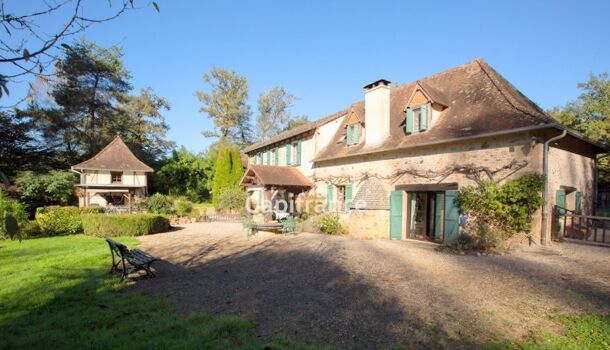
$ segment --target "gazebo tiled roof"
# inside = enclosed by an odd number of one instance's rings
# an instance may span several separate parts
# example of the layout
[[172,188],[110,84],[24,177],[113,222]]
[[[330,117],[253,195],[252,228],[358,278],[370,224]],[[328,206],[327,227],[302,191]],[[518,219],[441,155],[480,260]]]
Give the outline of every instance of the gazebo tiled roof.
[[131,151],[119,136],[118,136],[97,154],[90,159],[73,166],[72,169],[79,170],[104,170],[127,171],[132,171],[153,172],[153,169],[138,159]]

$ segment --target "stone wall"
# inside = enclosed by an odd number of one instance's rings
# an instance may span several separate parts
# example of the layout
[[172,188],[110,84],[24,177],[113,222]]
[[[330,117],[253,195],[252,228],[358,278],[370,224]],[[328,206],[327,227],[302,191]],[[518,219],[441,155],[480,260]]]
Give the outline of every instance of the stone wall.
[[362,210],[360,211],[352,211],[348,213],[340,213],[339,215],[341,224],[347,229],[350,236],[363,239],[389,239],[389,234],[390,214],[389,210]]

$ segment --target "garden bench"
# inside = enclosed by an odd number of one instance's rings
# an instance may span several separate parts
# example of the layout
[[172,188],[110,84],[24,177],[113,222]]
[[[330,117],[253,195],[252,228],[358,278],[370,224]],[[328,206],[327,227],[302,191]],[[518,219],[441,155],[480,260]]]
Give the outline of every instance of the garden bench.
[[[151,264],[160,259],[138,249],[129,250],[125,245],[106,237],[105,239],[109,246],[111,252],[112,262],[112,266],[110,270],[110,273],[117,271],[121,271],[121,282],[130,273],[142,270],[146,271],[146,275],[154,277],[155,275],[151,270]],[[127,262],[131,267],[131,269],[127,270]],[[118,267],[122,264],[121,268]]]

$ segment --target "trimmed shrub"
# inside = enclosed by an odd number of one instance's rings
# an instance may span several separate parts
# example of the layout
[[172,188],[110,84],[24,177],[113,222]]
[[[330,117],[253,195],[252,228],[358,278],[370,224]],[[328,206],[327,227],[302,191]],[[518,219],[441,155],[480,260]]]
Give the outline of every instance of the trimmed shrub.
[[169,219],[163,215],[143,214],[131,214],[117,215],[95,214],[83,214],[82,219],[84,234],[97,237],[128,236],[136,236],[145,235],[167,231],[169,228]]
[[51,236],[55,235],[74,234],[82,232],[82,225],[79,208],[74,206],[49,206],[47,207],[39,207],[36,211],[35,218],[40,228],[42,234]]
[[155,194],[151,196],[147,199],[146,204],[147,209],[150,213],[159,214],[170,214],[172,210],[172,204],[170,200],[164,195],[159,193],[155,193]]
[[105,213],[105,208],[103,207],[90,207],[88,208],[79,208],[79,212],[81,215],[84,214],[101,214]]
[[26,238],[37,237],[44,236],[44,235],[37,221],[33,220],[29,220],[24,224],[22,229],[21,232],[23,237]]

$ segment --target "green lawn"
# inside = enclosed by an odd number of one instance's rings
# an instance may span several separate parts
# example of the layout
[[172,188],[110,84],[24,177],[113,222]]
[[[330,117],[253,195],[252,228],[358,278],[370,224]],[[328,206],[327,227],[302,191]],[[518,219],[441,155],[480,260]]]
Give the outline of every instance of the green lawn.
[[[109,251],[103,239],[79,235],[25,240],[21,243],[14,241],[0,241],[0,349],[45,349],[84,348],[107,349],[114,348],[171,349],[229,349],[292,349],[309,347],[283,339],[276,339],[266,343],[256,336],[251,325],[237,317],[222,317],[201,315],[186,317],[176,313],[169,303],[162,300],[122,290],[117,277],[108,275]],[[492,344],[485,346],[494,349],[610,349],[610,316],[589,315],[585,316],[563,316],[558,319],[565,327],[564,334],[537,332],[524,342]],[[138,242],[133,238],[120,236],[116,239],[132,247]]]
[[[267,344],[256,337],[250,324],[235,317],[214,317],[202,315],[187,317],[177,314],[167,302],[135,293],[122,291],[117,278],[109,275],[109,251],[103,239],[80,236],[59,237],[25,240],[21,242],[0,241],[0,349],[112,348],[173,349],[199,348],[212,349],[238,348],[243,349],[307,348],[280,338]],[[132,247],[137,242],[134,238],[118,237],[120,241]]]

